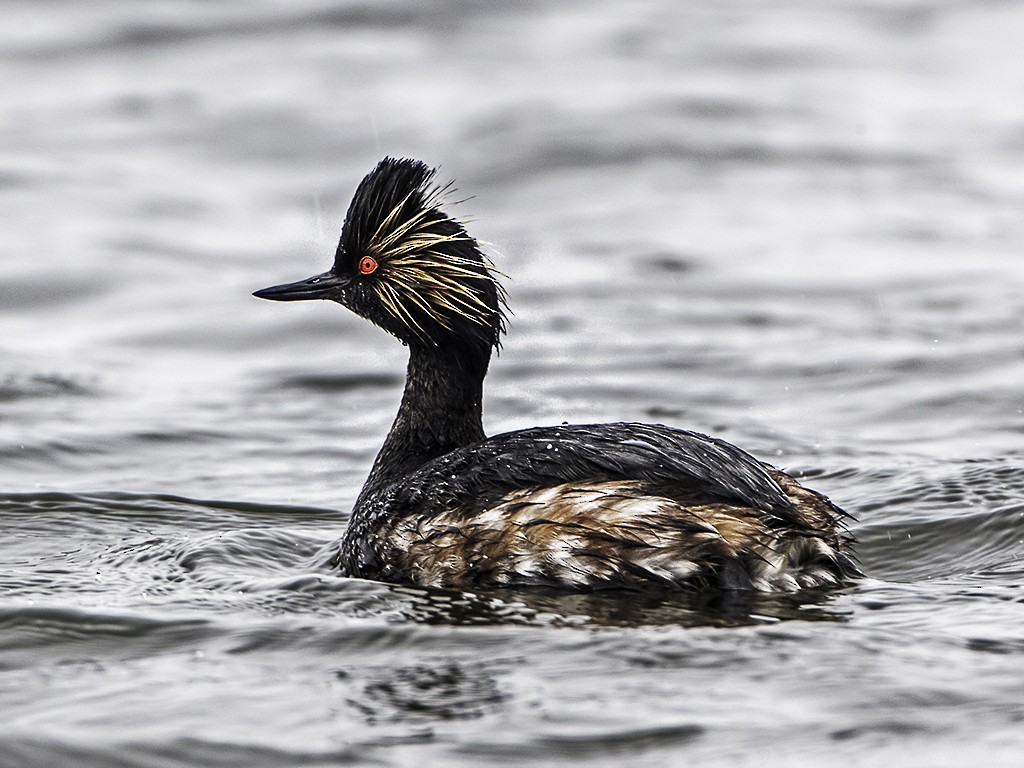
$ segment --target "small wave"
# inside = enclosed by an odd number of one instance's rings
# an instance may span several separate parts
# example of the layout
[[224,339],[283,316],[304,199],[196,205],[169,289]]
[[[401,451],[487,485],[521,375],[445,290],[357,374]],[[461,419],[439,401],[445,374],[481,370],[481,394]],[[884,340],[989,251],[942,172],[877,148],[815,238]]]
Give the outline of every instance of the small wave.
[[556,762],[590,760],[604,761],[617,755],[625,763],[631,762],[637,755],[649,750],[670,748],[676,749],[703,736],[706,730],[703,726],[690,722],[683,722],[610,730],[601,728],[578,732],[551,732],[540,735],[525,743],[518,739],[514,741],[490,740],[486,743],[469,744],[459,751],[478,758],[483,765],[528,759],[547,764]]
[[172,494],[153,494],[110,491],[91,493],[48,492],[10,493],[0,494],[0,513],[7,515],[35,515],[41,512],[61,512],[93,519],[104,516],[172,521],[186,519],[193,523],[222,526],[228,521],[265,519],[277,522],[284,518],[338,522],[340,515],[336,510],[314,507],[253,502],[196,499]]
[[319,750],[286,749],[182,736],[155,743],[138,743],[130,737],[107,737],[102,745],[90,738],[78,740],[66,734],[62,738],[41,736],[37,733],[9,733],[4,734],[3,745],[0,749],[0,764],[23,768],[65,766],[80,768],[109,768],[113,766],[160,766],[164,768],[193,768],[198,765],[225,767],[274,766],[279,767],[321,765],[339,766],[352,765],[366,765],[365,750],[361,747],[341,747]]
[[[6,668],[30,667],[43,663],[54,663],[69,656],[77,659],[102,657],[122,659],[149,655],[164,649],[173,649],[198,642],[217,633],[208,620],[192,618],[157,619],[150,616],[120,614],[62,606],[56,607],[24,606],[0,606],[0,648]],[[57,650],[57,646],[67,646],[64,651]]]
[[34,374],[10,374],[0,381],[0,402],[11,402],[24,399],[62,397],[81,397],[95,395],[97,391],[94,383],[56,373],[48,374],[36,373]]
[[402,2],[387,4],[347,4],[336,8],[300,7],[281,12],[269,12],[255,18],[248,9],[236,14],[218,7],[209,14],[193,13],[187,18],[172,19],[163,14],[147,19],[139,14],[111,17],[105,28],[86,25],[77,39],[59,39],[35,44],[19,51],[23,56],[44,59],[57,55],[102,53],[175,46],[208,39],[239,39],[259,36],[270,31],[283,34],[339,27],[348,30],[361,27],[381,30],[416,27],[440,18],[454,24],[465,18],[466,10],[461,3],[446,3],[427,6]]
[[859,551],[865,570],[875,576],[902,581],[912,581],[984,572],[1006,575],[1024,571],[1024,504],[1014,504],[1006,507],[957,515],[946,519],[894,520],[879,526],[872,526],[858,529]]
[[374,389],[395,387],[403,384],[403,378],[395,374],[371,373],[353,373],[351,374],[297,374],[285,376],[266,385],[265,389],[275,391],[283,388],[310,392],[327,393],[339,393],[366,388]]
[[26,600],[67,601],[145,608],[158,604],[201,610],[203,605],[219,615],[232,609],[230,597],[283,573],[307,572],[317,567],[307,563],[344,526],[344,517],[331,510],[240,502],[202,501],[172,495],[115,493],[91,494],[49,492],[0,495],[0,517],[4,522],[6,542],[0,579],[7,597]]
[[348,688],[346,703],[358,711],[371,725],[382,722],[411,723],[478,718],[497,708],[510,697],[502,690],[497,678],[504,669],[502,662],[470,662],[440,658],[428,663],[394,667],[390,666],[339,668],[334,673],[337,680]]

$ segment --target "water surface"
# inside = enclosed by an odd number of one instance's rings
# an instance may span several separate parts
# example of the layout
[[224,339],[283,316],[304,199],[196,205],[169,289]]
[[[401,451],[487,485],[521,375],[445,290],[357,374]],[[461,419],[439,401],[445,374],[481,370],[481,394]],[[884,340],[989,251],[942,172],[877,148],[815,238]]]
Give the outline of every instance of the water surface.
[[[68,3],[10,0],[0,34],[0,631],[0,766],[491,765],[1018,765],[1024,745],[1024,271],[1024,53],[1024,6],[1015,3],[797,2],[763,8],[741,3],[411,3]],[[797,596],[458,594],[341,579],[320,566],[322,549],[337,537],[399,401],[405,350],[338,306],[258,303],[250,291],[326,269],[353,185],[385,153],[420,157],[459,182],[462,214],[511,280],[511,331],[488,379],[485,423],[490,432],[565,421],[652,420],[720,435],[801,476],[853,513],[866,580],[851,589]]]

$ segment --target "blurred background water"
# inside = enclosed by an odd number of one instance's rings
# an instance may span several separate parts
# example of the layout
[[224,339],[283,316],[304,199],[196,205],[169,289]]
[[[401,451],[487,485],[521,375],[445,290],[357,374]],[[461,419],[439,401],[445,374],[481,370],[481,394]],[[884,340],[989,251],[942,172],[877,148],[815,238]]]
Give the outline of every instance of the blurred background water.
[[[601,2],[165,2],[6,0],[0,37],[0,766],[513,765],[1018,765],[1024,746],[1024,266],[1024,4],[1017,2]],[[383,154],[418,156],[458,182],[461,214],[511,279],[512,328],[488,381],[485,421],[490,432],[565,421],[653,420],[718,434],[803,477],[854,514],[867,581],[839,593],[753,598],[443,593],[343,580],[315,566],[317,550],[336,537],[398,404],[405,352],[395,341],[332,304],[279,306],[251,299],[251,290],[325,270],[353,187]]]

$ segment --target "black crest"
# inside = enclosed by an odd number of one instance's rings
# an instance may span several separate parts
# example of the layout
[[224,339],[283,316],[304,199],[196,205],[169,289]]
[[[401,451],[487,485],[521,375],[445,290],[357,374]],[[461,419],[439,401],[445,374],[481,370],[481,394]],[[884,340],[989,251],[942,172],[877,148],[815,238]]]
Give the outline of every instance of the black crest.
[[476,242],[460,223],[440,210],[452,185],[435,184],[436,171],[418,160],[385,158],[360,182],[348,210],[335,259],[334,273],[351,276],[358,287],[351,307],[405,341],[440,346],[453,341],[496,348],[504,328],[504,291]]

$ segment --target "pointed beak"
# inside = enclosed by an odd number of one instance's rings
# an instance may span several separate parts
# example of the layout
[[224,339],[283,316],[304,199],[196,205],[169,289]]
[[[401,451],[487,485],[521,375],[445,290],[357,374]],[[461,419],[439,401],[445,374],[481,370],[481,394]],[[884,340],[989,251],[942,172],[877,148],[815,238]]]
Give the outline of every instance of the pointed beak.
[[337,298],[340,290],[349,283],[349,279],[328,271],[328,272],[295,282],[266,288],[254,292],[253,296],[264,299],[279,301],[288,301]]

